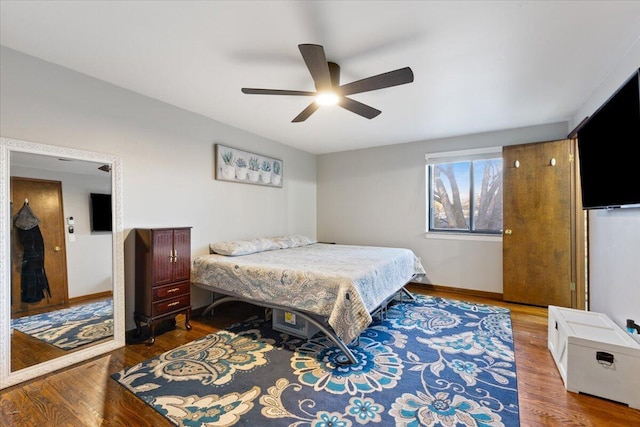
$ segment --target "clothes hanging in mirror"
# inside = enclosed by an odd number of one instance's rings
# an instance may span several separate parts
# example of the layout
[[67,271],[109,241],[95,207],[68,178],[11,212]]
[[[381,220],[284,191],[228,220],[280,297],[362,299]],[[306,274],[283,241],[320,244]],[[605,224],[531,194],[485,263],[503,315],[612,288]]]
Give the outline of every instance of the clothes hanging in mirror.
[[20,242],[23,248],[23,253],[21,273],[21,301],[27,303],[36,303],[45,298],[45,291],[51,296],[48,282],[44,266],[44,241],[39,226],[39,220],[30,207],[27,200],[14,218],[14,224],[17,229]]

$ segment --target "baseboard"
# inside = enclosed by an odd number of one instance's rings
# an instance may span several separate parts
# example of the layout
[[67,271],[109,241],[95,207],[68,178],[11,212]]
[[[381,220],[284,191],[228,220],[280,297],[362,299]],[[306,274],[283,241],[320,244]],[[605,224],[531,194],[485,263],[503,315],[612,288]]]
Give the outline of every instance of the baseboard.
[[503,301],[503,294],[491,292],[446,286],[414,282],[410,282],[407,286],[407,289],[411,291],[426,291],[431,290],[436,291],[447,292],[464,295],[479,297]]
[[75,304],[89,300],[101,299],[105,298],[112,297],[112,291],[103,291],[105,292],[101,292],[92,294],[84,295],[77,297],[69,298],[68,302],[70,303],[68,304]]

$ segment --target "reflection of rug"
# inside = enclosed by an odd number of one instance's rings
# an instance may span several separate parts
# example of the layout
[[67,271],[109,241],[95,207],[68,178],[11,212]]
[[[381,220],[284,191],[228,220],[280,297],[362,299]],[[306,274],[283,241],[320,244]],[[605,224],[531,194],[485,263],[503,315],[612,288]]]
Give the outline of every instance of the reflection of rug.
[[516,374],[510,315],[508,309],[439,298],[417,296],[416,302],[399,302],[390,307],[385,320],[375,322],[362,334],[353,352],[360,363],[350,366],[340,366],[333,362],[339,354],[330,341],[320,335],[307,341],[293,338],[273,331],[262,319],[251,319],[182,346],[112,375],[121,384],[177,425],[192,426],[237,425],[339,426],[344,427],[368,424],[418,426],[519,426],[519,416]]
[[11,323],[12,328],[62,349],[69,350],[100,340],[113,335],[113,303],[111,298],[99,301],[36,315],[13,319]]

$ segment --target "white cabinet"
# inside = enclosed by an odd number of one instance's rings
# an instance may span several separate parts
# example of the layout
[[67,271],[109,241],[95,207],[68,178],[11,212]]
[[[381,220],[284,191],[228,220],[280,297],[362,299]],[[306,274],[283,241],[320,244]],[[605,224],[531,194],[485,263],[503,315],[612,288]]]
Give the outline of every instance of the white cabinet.
[[632,407],[640,410],[640,343],[636,342],[629,334],[604,314],[573,309],[549,306],[548,313],[548,347],[554,359],[567,390],[576,393],[580,392],[627,404]]

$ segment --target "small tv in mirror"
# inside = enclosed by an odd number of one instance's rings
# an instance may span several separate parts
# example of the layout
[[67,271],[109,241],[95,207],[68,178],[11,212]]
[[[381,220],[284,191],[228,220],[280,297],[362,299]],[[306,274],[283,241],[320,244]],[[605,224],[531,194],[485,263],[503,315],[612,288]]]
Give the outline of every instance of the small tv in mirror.
[[92,232],[108,232],[112,231],[112,207],[111,194],[90,193],[90,224]]

